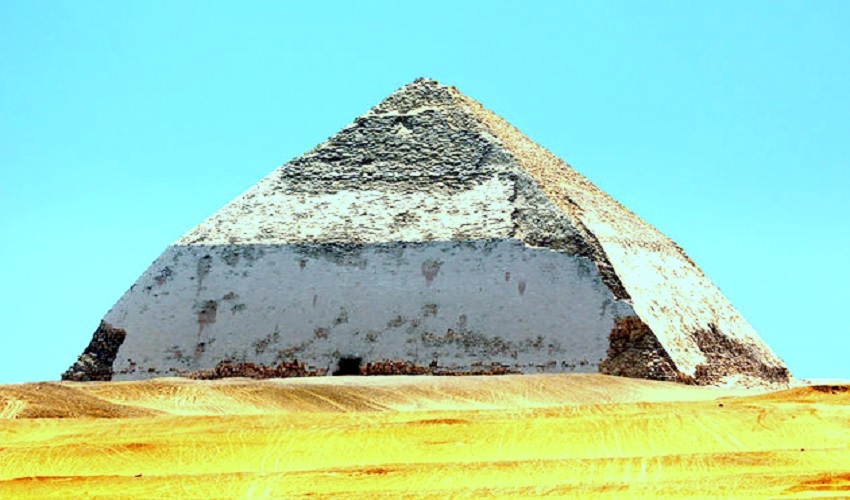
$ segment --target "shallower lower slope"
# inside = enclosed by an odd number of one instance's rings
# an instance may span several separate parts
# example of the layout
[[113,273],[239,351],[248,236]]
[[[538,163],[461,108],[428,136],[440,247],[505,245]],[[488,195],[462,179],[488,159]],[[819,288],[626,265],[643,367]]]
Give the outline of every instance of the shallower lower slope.
[[845,385],[799,387],[786,391],[758,394],[593,375],[523,376],[438,378],[426,377],[333,377],[317,379],[253,381],[241,379],[208,382],[168,379],[139,382],[0,385],[0,498],[94,497],[117,498],[198,497],[202,498],[332,496],[387,497],[645,496],[673,497],[850,495],[850,393]]

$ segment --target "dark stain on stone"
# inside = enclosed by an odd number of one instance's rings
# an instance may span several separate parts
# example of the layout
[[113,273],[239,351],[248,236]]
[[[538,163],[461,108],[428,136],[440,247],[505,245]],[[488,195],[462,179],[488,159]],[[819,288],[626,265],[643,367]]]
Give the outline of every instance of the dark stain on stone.
[[407,323],[407,319],[400,315],[399,315],[387,322],[387,328],[391,329],[400,327]]
[[441,267],[443,263],[441,261],[429,259],[425,261],[421,264],[421,271],[426,280],[427,285],[430,286],[440,271]]
[[164,268],[160,270],[154,278],[155,283],[160,286],[164,285],[168,281],[172,279],[174,272],[169,266],[165,266]]
[[176,345],[172,345],[172,346],[167,349],[166,348],[166,353],[172,355],[174,359],[178,360],[182,360],[184,357],[181,349]]
[[197,322],[199,325],[199,335],[202,333],[205,326],[216,322],[218,306],[218,302],[214,300],[208,300],[196,304],[195,309],[197,317]]
[[280,326],[276,325],[274,331],[253,343],[253,347],[256,355],[260,355],[266,351],[270,344],[277,344],[280,340],[280,336],[279,327]]
[[367,268],[368,262],[364,255],[365,249],[365,245],[357,243],[339,242],[330,242],[326,243],[305,243],[292,245],[293,252],[303,257],[299,262],[299,267],[301,260],[318,259],[324,260],[339,266],[352,267],[363,269]]
[[197,267],[198,287],[198,291],[200,291],[202,286],[203,280],[207,274],[211,271],[213,259],[210,255],[206,255],[198,260]]
[[336,326],[348,323],[349,319],[348,312],[346,309],[341,307],[340,309],[340,313],[338,315],[335,319],[333,323]]
[[239,262],[240,258],[244,258],[248,263],[249,265],[264,255],[264,250],[261,246],[255,245],[228,245],[223,248],[220,255],[227,265],[234,266]]
[[234,266],[238,263],[240,256],[238,246],[231,246],[225,248],[221,253],[221,257],[228,266]]
[[518,291],[520,295],[524,295],[527,285],[525,280],[520,280],[517,285]]
[[437,316],[440,307],[436,304],[426,304],[422,306],[422,313],[424,317]]

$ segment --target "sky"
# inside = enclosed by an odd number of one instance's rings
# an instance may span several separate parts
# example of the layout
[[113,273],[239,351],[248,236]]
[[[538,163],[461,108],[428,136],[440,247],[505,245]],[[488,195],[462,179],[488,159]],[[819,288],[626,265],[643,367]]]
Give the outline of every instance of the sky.
[[850,270],[847,259],[850,235],[850,3],[841,1],[579,2],[558,1],[294,2],[0,0],[0,383],[56,380],[86,347],[100,319],[170,243],[281,164],[311,149],[401,86],[423,75],[453,86],[496,112],[682,246],[799,378],[850,378]]

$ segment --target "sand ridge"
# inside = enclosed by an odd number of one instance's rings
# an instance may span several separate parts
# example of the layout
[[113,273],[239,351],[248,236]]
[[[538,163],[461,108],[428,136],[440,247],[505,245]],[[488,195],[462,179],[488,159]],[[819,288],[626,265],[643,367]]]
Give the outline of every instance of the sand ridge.
[[366,377],[321,377],[257,380],[238,378],[204,381],[174,378],[121,382],[59,382],[0,386],[0,401],[5,401],[4,418],[120,417],[140,417],[160,414],[183,415],[236,415],[328,411],[332,412],[503,409],[538,408],[571,405],[703,400],[726,396],[753,394],[753,391],[687,386],[656,381],[583,374],[522,375],[453,377],[416,377],[394,376]]

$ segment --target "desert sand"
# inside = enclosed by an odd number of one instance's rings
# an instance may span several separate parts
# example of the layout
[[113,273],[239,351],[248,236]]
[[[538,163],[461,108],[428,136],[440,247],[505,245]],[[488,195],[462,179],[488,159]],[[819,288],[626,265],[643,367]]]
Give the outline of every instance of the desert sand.
[[209,381],[166,379],[133,382],[41,383],[0,386],[0,498],[246,498],[348,497],[352,498],[613,497],[850,497],[850,385],[835,383],[764,392],[698,387],[597,375],[527,375],[488,377],[330,377],[257,381],[244,379]]

